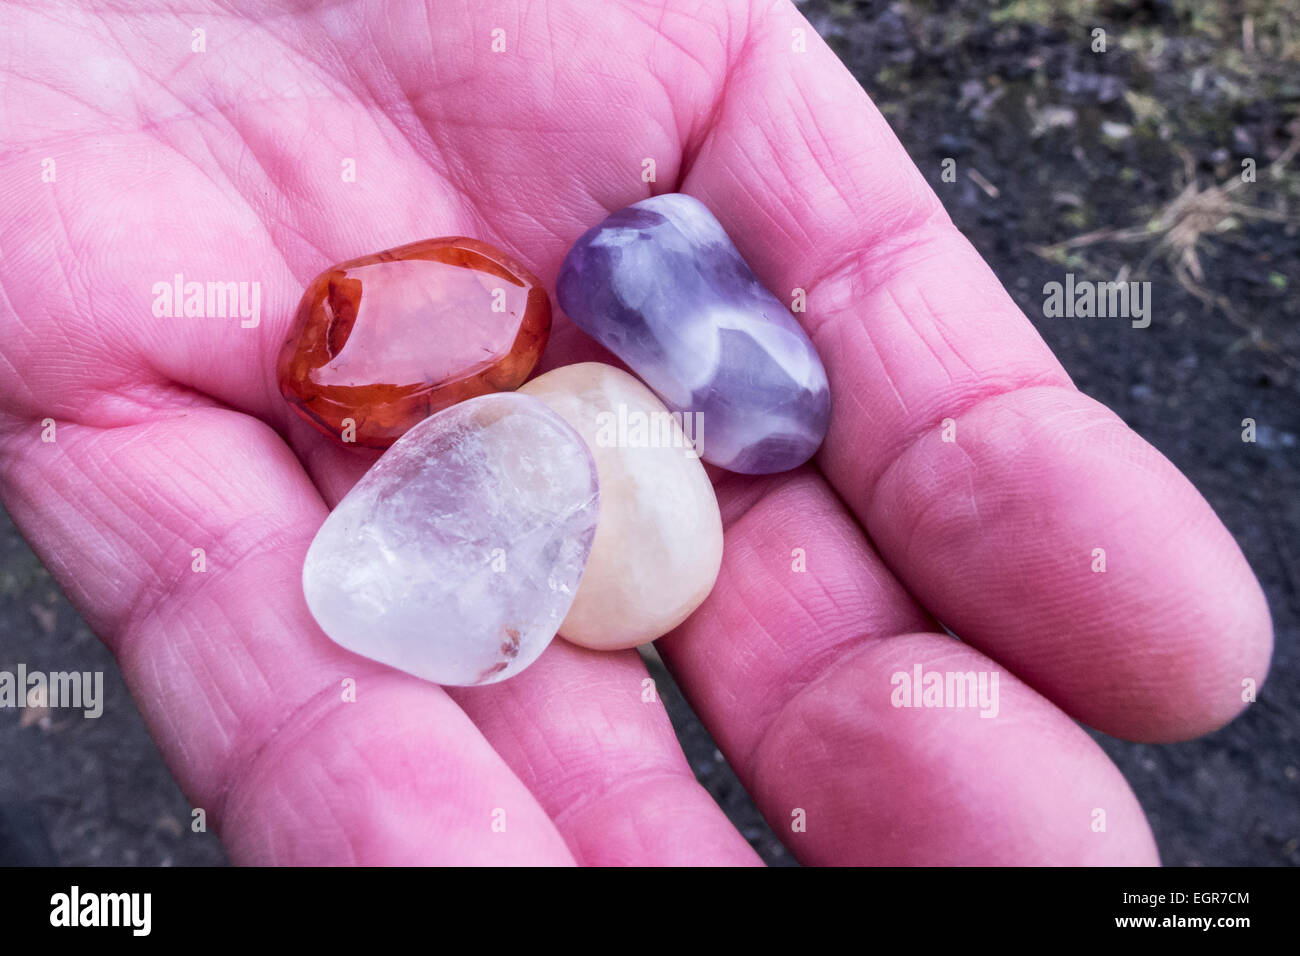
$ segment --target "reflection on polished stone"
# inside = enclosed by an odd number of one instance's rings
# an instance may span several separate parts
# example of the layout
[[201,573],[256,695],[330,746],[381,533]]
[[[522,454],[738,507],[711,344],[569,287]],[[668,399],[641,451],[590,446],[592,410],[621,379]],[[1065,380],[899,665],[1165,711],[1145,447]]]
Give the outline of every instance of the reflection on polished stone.
[[517,388],[533,369],[546,344],[552,319],[549,300],[539,281],[521,265],[486,243],[460,236],[422,241],[339,264],[317,276],[304,294],[290,336],[279,354],[278,373],[281,392],[303,418],[341,443],[385,449],[420,420],[453,404],[478,395]]

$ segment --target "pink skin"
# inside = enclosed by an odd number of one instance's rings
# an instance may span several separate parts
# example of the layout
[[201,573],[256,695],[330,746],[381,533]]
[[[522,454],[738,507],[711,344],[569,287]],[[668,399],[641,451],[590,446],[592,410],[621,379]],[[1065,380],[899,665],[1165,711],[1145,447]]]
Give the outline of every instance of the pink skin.
[[[711,598],[660,650],[745,785],[800,860],[819,863],[1149,864],[1158,860],[1149,828],[1125,780],[1073,720],[1131,739],[1168,742],[1210,732],[1242,710],[1242,679],[1265,679],[1272,625],[1261,591],[1232,538],[1184,476],[1106,409],[1080,393],[947,215],[858,85],[788,3],[633,4],[537,3],[394,5],[373,0],[298,12],[115,13],[0,7],[0,34],[12,42],[0,83],[6,130],[0,161],[0,489],[16,522],[119,662],[178,781],[218,827],[234,860],[246,863],[540,863],[751,864],[758,858],[691,776],[661,705],[642,702],[645,671],[635,652],[597,654],[557,641],[529,671],[499,686],[450,692],[349,654],[321,634],[300,593],[301,561],[316,528],[373,457],[337,449],[294,417],[274,386],[274,359],[304,284],[325,265],[417,239],[465,233],[502,246],[551,284],[569,243],[608,212],[646,196],[642,159],[656,160],[655,193],[681,188],[708,203],[777,296],[808,290],[806,322],[831,374],[834,419],[816,468],[717,486],[727,525],[725,566]],[[261,282],[261,326],[244,330],[234,318],[153,318],[151,285],[180,271],[189,279]],[[999,671],[1000,713],[891,707],[891,673],[924,669]],[[543,367],[602,355],[561,316]],[[205,28],[207,53],[190,53],[191,28]],[[357,680],[357,702],[339,702],[344,677]],[[206,549],[208,573],[191,573],[194,547]],[[40,441],[43,418],[57,420],[57,442]],[[357,182],[340,180],[343,158],[357,160]],[[792,549],[805,550],[807,573],[791,573]],[[1107,573],[1091,572],[1095,547],[1106,549]],[[41,182],[43,158],[56,160],[56,183]],[[793,29],[806,31],[807,53],[791,52]],[[490,52],[495,27],[505,30],[507,52]],[[939,440],[945,418],[956,421],[956,443]]]

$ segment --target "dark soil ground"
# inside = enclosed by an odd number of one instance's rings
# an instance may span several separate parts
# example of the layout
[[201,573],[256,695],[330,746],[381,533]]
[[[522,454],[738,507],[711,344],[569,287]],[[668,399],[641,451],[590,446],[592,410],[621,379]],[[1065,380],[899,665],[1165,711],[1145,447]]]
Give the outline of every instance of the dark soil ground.
[[[1174,0],[1128,3],[1022,0],[993,8],[973,1],[888,3],[809,0],[801,7],[870,92],[951,212],[1058,354],[1082,390],[1109,405],[1188,474],[1235,534],[1268,594],[1278,638],[1273,673],[1258,702],[1231,726],[1198,741],[1170,746],[1136,745],[1096,735],[1127,777],[1150,817],[1166,865],[1300,864],[1300,508],[1300,181],[1288,151],[1300,138],[1300,10],[1292,3]],[[213,864],[225,859],[215,838],[188,831],[189,810],[136,714],[110,659],[0,512],[0,669],[105,670],[108,700],[100,720],[43,720],[31,712],[0,711],[0,859],[19,834],[26,852],[68,864]],[[696,774],[770,863],[792,863],[679,695],[664,693]],[[1070,273],[1100,282],[1121,277],[1152,282],[1152,323],[1142,330],[1123,320],[1045,318],[1043,286]],[[1256,182],[1240,183],[1243,158],[1255,161]],[[1257,422],[1257,441],[1242,442],[1242,419]],[[956,160],[956,182],[942,181],[943,160]],[[1095,28],[1106,30],[1106,52],[1092,51]]]

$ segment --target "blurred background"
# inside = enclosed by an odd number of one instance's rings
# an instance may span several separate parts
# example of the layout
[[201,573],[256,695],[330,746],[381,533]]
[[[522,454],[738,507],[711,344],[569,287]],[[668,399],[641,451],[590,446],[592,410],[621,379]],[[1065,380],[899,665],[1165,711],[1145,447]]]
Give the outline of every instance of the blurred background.
[[[1300,184],[1294,157],[1300,145],[1300,5],[1293,0],[1155,0],[1133,3],[1027,0],[1008,3],[805,1],[799,6],[870,93],[942,200],[1085,392],[1110,406],[1188,475],[1234,533],[1268,595],[1278,637],[1273,672],[1258,702],[1228,728],[1194,742],[1168,746],[1137,745],[1094,735],[1123,771],[1147,811],[1166,865],[1294,865],[1300,863],[1300,680],[1295,647],[1300,614]],[[0,670],[104,670],[105,712],[97,721],[40,709],[0,710],[0,858],[89,865],[187,865],[225,862],[216,837],[189,831],[189,808],[159,757],[109,657],[0,510]],[[696,774],[769,863],[793,864],[665,673],[651,664]],[[1080,278],[1152,282],[1152,326],[1134,331],[1126,321],[1043,317],[1043,286],[1070,272]],[[1241,183],[1242,159],[1254,160],[1256,182]],[[1244,418],[1257,422],[1255,443],[1241,441]],[[1106,30],[1106,52],[1092,52],[1096,28]],[[947,158],[956,160],[956,181],[940,178]]]

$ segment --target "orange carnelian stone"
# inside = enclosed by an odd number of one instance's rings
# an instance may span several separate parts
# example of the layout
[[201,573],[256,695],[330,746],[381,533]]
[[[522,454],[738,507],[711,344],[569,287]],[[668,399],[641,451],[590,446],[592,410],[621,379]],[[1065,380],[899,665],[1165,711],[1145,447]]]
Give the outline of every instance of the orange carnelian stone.
[[385,448],[425,417],[465,399],[495,391],[513,390],[525,381],[544,349],[552,322],[549,300],[539,280],[516,261],[487,243],[459,236],[422,241],[341,263],[316,276],[303,295],[291,333],[278,358],[280,392],[306,420],[342,443],[345,418],[354,419],[356,445]]

